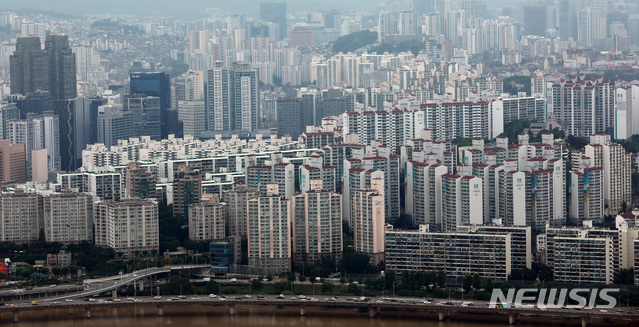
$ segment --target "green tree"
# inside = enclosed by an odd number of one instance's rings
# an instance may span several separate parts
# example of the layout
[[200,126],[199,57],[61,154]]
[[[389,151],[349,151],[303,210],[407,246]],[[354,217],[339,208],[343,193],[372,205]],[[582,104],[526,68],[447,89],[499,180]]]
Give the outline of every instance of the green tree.
[[396,273],[394,270],[386,270],[384,274],[384,287],[388,290],[392,289],[393,287],[394,282],[395,284],[397,274]]
[[614,275],[614,284],[634,285],[634,270],[635,269],[632,268],[628,269],[620,269],[620,271]]
[[360,294],[361,291],[357,284],[351,283],[350,282],[347,289],[348,293],[355,295]]
[[472,288],[473,279],[471,274],[466,274],[465,276],[464,274],[462,286],[463,288],[466,292],[470,292]]
[[478,273],[474,273],[472,277],[472,286],[474,290],[479,290],[481,287],[481,279]]
[[253,290],[255,290],[256,291],[261,289],[262,287],[262,280],[259,278],[253,278],[251,283],[252,285]]
[[167,283],[161,286],[161,292],[164,294],[195,294],[195,289],[192,283],[191,283],[187,277],[172,276]]
[[323,282],[321,288],[321,292],[327,294],[332,294],[333,290],[333,286],[331,283],[327,282]]

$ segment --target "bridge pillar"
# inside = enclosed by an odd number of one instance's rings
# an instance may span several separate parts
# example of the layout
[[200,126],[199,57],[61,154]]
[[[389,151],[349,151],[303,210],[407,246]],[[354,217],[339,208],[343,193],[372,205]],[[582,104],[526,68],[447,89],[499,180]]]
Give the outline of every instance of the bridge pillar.
[[446,320],[444,319],[448,318],[448,316],[447,312],[443,311],[439,311],[438,314],[439,320],[441,321]]
[[371,318],[375,318],[380,312],[380,308],[378,307],[369,306],[369,317]]
[[584,317],[581,317],[581,323],[582,327],[588,327],[590,324],[590,317],[586,316],[582,316]]
[[91,318],[91,307],[85,307],[86,318],[89,319]]
[[163,306],[161,305],[157,305],[158,311],[158,316],[163,316]]
[[15,310],[12,312],[13,316],[13,320],[16,324],[19,320],[19,310]]
[[229,314],[232,316],[234,316],[236,313],[234,306],[234,304],[229,304]]
[[519,314],[516,314],[513,313],[509,314],[509,324],[512,325],[518,322],[519,320]]
[[306,307],[304,304],[300,306],[300,316],[305,316],[306,310],[305,311]]
[[[137,281],[138,291],[143,291],[144,289],[144,284],[143,280],[139,280]],[[134,287],[135,289],[135,284]]]
[[69,315],[73,315],[73,309],[71,306],[69,309]]
[[117,288],[116,288],[112,290],[112,298],[117,298]]

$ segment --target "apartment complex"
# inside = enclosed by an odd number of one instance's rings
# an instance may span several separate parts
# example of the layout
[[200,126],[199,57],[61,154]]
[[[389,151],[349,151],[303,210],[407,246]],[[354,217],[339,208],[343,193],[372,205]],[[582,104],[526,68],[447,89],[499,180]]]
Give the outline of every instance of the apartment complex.
[[226,237],[227,205],[218,201],[215,197],[206,194],[199,203],[195,203],[188,206],[188,217],[189,239],[198,241],[224,240]]
[[99,246],[103,246],[111,248],[115,251],[117,257],[124,258],[131,258],[149,256],[159,253],[158,205],[156,201],[152,200],[132,199],[125,199],[120,201],[103,201],[99,202],[94,205],[95,228],[95,244]]
[[445,272],[448,277],[462,277],[468,274],[478,273],[482,278],[490,278],[494,280],[506,280],[512,269],[512,238],[510,233],[495,234],[478,231],[474,233],[464,233],[456,232],[452,233],[430,232],[427,225],[422,225],[419,230],[406,231],[389,229],[385,231],[386,253],[386,269],[392,269],[396,271],[413,270],[440,270]]
[[175,176],[173,180],[173,214],[179,217],[188,218],[188,205],[199,202],[202,194],[202,179],[201,172],[185,165],[179,165]]
[[43,209],[45,238],[47,242],[56,242],[66,244],[72,243],[89,242],[93,242],[93,196],[83,193],[74,193],[70,190],[64,190],[60,193],[56,193],[43,197]]
[[248,200],[248,257],[249,265],[255,267],[272,271],[278,274],[290,271],[292,251],[291,246],[291,220],[292,212],[290,200],[280,195],[277,184],[268,184],[266,194],[252,199]]
[[318,261],[323,257],[328,256],[335,260],[341,259],[342,253],[342,196],[325,189],[321,180],[311,180],[310,190],[304,193],[293,197],[293,218],[292,223],[294,260],[296,264],[302,263],[310,265]]
[[383,181],[375,178],[370,189],[362,189],[351,192],[351,224],[353,230],[354,244],[355,251],[361,252],[370,256],[373,264],[378,264],[384,260],[384,253],[385,249],[384,240],[384,231],[386,226],[384,205],[385,199],[383,191]]
[[5,242],[11,242],[19,244],[26,244],[34,242],[38,240],[40,232],[43,226],[42,205],[42,195],[27,193],[21,190],[16,190],[12,193],[5,193],[0,195],[0,241]]

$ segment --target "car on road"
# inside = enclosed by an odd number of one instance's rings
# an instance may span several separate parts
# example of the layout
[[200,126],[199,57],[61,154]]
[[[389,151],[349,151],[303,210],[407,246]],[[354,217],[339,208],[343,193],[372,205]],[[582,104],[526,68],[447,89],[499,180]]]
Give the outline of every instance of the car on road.
[[162,296],[156,296],[152,298],[156,300],[161,300],[162,298]]
[[603,309],[601,310],[600,311],[600,312],[605,313],[609,312],[608,311]]
[[39,305],[39,302],[37,301],[31,301],[31,305]]
[[252,296],[250,295],[244,295],[244,298],[252,298]]
[[285,296],[282,294],[281,294],[277,296],[277,299],[285,299]]
[[266,300],[265,296],[259,295],[261,296],[257,296],[257,300]]
[[96,299],[94,298],[89,298],[88,301],[91,302],[96,302]]
[[210,294],[209,297],[210,298],[215,298],[218,296],[214,294]]
[[131,297],[127,298],[128,301],[135,301],[135,298]]
[[73,302],[73,299],[67,299],[64,301],[69,302]]
[[53,288],[54,288],[58,285],[53,284],[48,287]]

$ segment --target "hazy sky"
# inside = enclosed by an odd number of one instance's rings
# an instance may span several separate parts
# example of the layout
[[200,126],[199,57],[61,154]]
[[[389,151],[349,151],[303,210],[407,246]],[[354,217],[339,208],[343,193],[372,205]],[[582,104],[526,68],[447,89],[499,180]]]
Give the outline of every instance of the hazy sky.
[[[0,0],[0,10],[26,8],[48,10],[73,14],[100,14],[104,13],[117,14],[129,14],[141,16],[169,16],[177,18],[190,18],[203,16],[206,8],[218,8],[235,13],[242,13],[252,17],[259,17],[259,3],[265,0],[138,0]],[[281,0],[272,2],[288,2],[288,12],[307,10],[329,9],[334,8],[344,13],[353,8],[365,8],[374,10],[377,4],[391,2],[388,0]],[[507,0],[486,0],[490,3],[502,3]],[[456,4],[462,0],[452,0]],[[515,4],[515,0],[507,3]]]
[[[102,13],[121,14],[130,14],[142,16],[168,16],[186,18],[203,15],[206,8],[218,8],[232,12],[240,12],[253,17],[259,17],[259,3],[264,0],[238,0],[234,1],[222,0],[0,0],[0,9],[34,8],[74,14],[98,14]],[[341,10],[346,10],[355,6],[359,7],[372,4],[370,0],[303,0],[291,1],[284,0],[275,2],[288,2],[288,12],[306,9],[310,10],[335,8]],[[377,3],[386,1],[371,1]]]

